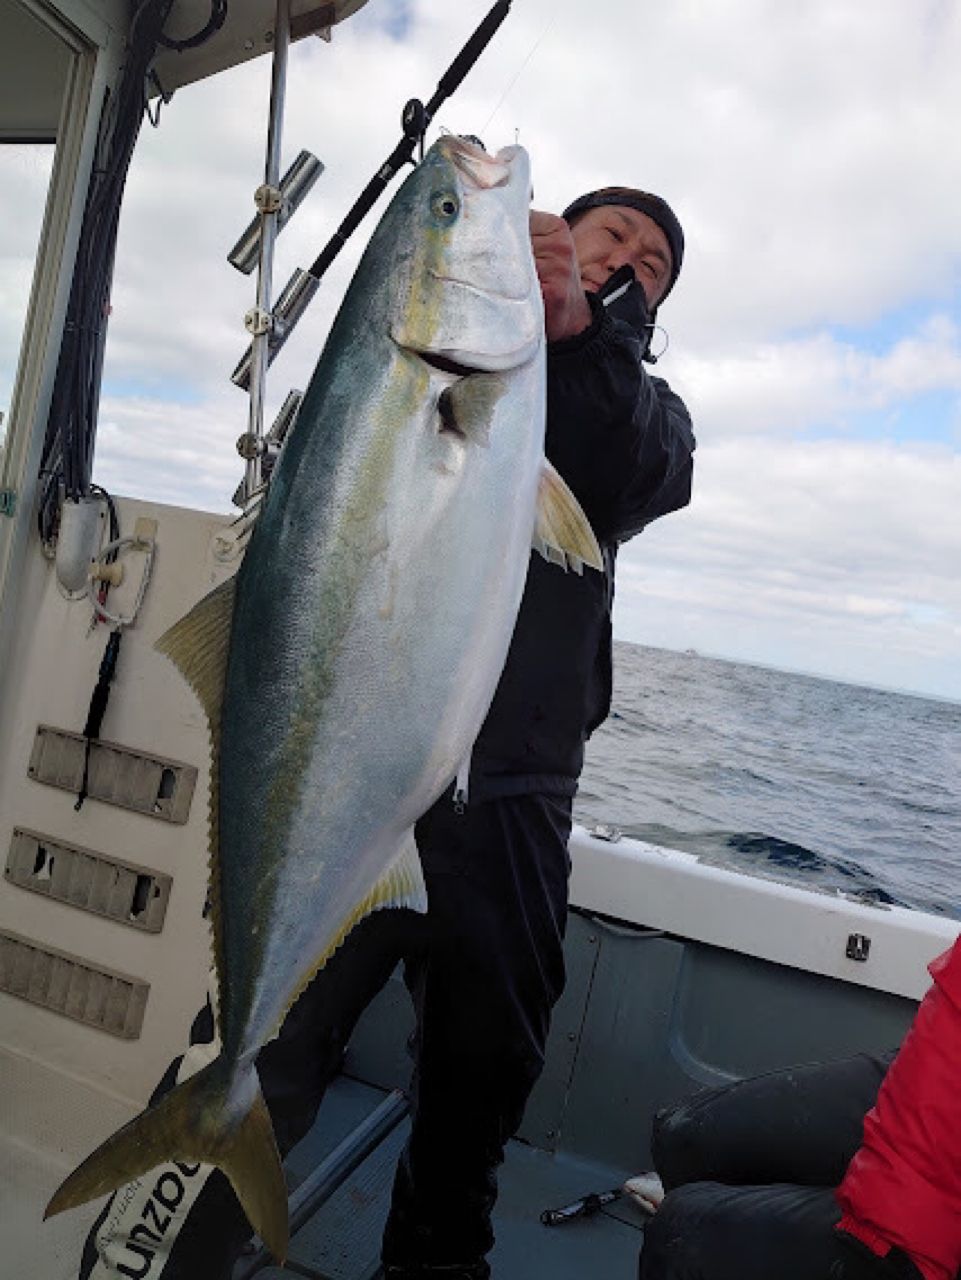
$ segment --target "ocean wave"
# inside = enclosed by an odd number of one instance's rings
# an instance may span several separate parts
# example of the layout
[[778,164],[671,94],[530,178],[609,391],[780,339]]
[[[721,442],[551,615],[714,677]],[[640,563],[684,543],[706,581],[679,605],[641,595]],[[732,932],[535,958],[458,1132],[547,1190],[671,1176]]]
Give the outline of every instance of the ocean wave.
[[961,706],[690,655],[620,643],[615,644],[615,718],[592,736],[576,811],[579,821],[611,823],[646,841],[682,850],[742,872],[961,918]]

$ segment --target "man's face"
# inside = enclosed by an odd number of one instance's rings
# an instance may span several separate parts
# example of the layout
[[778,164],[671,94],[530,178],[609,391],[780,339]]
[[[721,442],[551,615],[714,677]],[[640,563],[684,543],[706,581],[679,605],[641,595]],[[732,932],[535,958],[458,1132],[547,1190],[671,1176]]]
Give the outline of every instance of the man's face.
[[596,292],[619,267],[630,263],[643,290],[649,307],[652,311],[661,300],[670,280],[671,254],[668,241],[663,231],[649,216],[628,206],[611,205],[589,209],[577,219],[571,229],[582,284],[586,292]]

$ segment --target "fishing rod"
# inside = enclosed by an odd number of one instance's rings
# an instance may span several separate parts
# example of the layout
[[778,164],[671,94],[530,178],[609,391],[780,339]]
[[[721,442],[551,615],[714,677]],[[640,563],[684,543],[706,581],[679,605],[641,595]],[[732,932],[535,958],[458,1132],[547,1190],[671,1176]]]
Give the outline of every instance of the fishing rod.
[[[322,278],[350,237],[396,175],[407,163],[414,163],[414,152],[418,148],[422,157],[425,134],[438,109],[456,91],[509,13],[513,0],[497,0],[441,77],[433,95],[426,104],[416,98],[409,100],[403,108],[401,119],[402,136],[397,145],[366,185],[331,238],[308,270],[296,269],[277,300],[267,338],[266,366],[271,364],[316,293]],[[253,347],[253,342],[231,375],[232,383],[244,390],[249,390]]]
[[403,134],[395,149],[372,178],[354,204],[339,228],[309,269],[309,275],[319,281],[332,263],[350,236],[393,178],[405,164],[412,163],[415,146],[419,146],[422,153],[424,136],[438,109],[458,88],[508,14],[513,0],[497,0],[441,78],[434,94],[425,106],[419,99],[411,99],[404,107],[401,120]]

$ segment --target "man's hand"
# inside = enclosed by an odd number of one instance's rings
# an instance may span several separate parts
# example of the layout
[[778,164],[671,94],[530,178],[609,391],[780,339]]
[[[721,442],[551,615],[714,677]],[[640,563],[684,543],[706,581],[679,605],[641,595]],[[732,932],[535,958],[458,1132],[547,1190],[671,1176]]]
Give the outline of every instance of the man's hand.
[[573,336],[584,331],[590,325],[592,317],[580,276],[574,241],[567,223],[563,218],[548,213],[532,210],[530,216],[530,231],[535,263],[545,308],[545,329],[548,340],[553,341]]

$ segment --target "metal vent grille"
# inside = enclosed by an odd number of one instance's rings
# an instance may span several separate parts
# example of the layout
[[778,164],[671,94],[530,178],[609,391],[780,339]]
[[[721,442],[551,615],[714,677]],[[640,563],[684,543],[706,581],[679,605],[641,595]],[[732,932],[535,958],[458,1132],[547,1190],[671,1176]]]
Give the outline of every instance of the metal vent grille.
[[80,958],[47,947],[4,930],[0,930],[0,990],[62,1015],[125,1039],[137,1039],[141,1032],[149,984],[142,980],[99,968]]
[[73,906],[149,932],[159,932],[162,927],[172,884],[171,876],[87,849],[76,847],[39,833],[15,827],[5,870],[6,878],[18,886]]
[[[181,825],[187,821],[197,775],[196,767],[110,742],[92,740],[90,750],[87,791],[90,798]],[[29,776],[39,782],[75,793],[80,791],[87,743],[81,734],[42,725],[38,728],[28,768]]]

